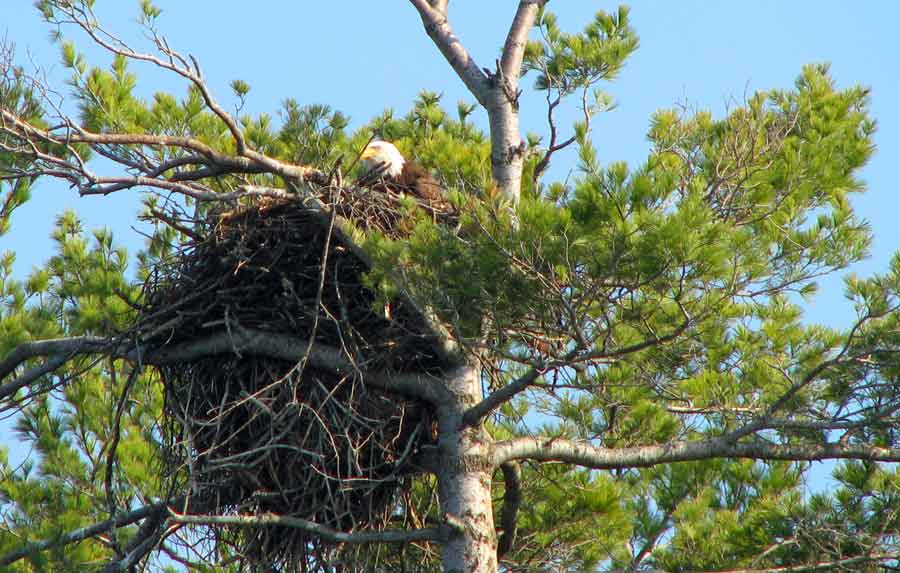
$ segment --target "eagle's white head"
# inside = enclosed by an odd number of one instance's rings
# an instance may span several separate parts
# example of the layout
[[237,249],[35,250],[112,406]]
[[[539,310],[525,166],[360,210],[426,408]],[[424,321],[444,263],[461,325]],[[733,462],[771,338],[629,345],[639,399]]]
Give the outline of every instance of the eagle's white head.
[[383,176],[398,177],[401,173],[406,160],[395,146],[388,142],[380,140],[372,140],[363,151],[360,158],[364,174],[373,174]]

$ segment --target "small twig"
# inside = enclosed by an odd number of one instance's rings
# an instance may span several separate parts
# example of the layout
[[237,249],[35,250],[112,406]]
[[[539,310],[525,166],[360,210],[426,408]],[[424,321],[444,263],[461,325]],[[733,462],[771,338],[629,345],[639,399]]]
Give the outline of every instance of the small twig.
[[192,240],[199,242],[203,239],[200,235],[195,232],[161,211],[152,208],[149,213],[155,218],[161,221],[170,227],[181,233]]

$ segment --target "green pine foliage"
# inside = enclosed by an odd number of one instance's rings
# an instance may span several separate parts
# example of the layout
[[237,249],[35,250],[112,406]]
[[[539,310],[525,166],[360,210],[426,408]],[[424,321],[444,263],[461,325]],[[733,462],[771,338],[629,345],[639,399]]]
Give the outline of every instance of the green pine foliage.
[[[713,413],[720,408],[767,408],[788,389],[790,379],[802,377],[839,351],[848,333],[803,323],[799,295],[812,296],[818,278],[864,258],[871,240],[868,226],[854,215],[847,196],[864,190],[857,174],[871,154],[874,124],[866,114],[867,92],[860,88],[837,90],[824,65],[804,68],[794,90],[758,93],[723,119],[664,110],[654,118],[649,135],[655,150],[646,163],[630,171],[624,164],[600,165],[586,137],[579,140],[582,174],[568,189],[522,200],[514,226],[505,210],[490,200],[465,204],[461,233],[451,233],[423,218],[409,239],[391,242],[379,237],[369,243],[388,285],[400,274],[403,284],[432,305],[465,343],[484,335],[513,355],[538,357],[520,333],[539,331],[551,337],[556,320],[576,320],[600,356],[676,330],[687,315],[697,323],[688,337],[572,373],[566,383],[592,391],[564,393],[553,401],[537,399],[504,416],[502,424],[512,434],[529,432],[521,421],[529,411],[557,421],[544,427],[546,434],[600,441],[607,447],[629,447],[719,434],[733,428],[737,418]],[[625,564],[631,557],[611,548],[599,559],[591,551],[618,546],[604,535],[632,538],[635,556],[646,541],[668,538],[657,562],[666,570],[704,570],[745,566],[778,538],[816,534],[827,525],[807,522],[822,496],[804,502],[800,465],[717,461],[628,473],[623,479],[631,484],[629,507],[597,506],[595,516],[605,516],[604,534],[572,559],[588,568],[607,558]],[[861,321],[850,350],[892,346],[896,341],[898,275],[895,264],[885,276],[847,282]],[[890,386],[860,393],[858,382],[878,373],[887,380],[896,375],[897,361],[888,353],[872,355],[877,368],[836,370],[827,386],[808,386],[783,405],[789,411],[820,411],[862,403],[890,402]],[[537,490],[522,523],[543,549],[561,536],[558,519],[581,523],[570,505],[553,502],[552,487],[528,484]],[[691,426],[667,409],[672,400],[712,412]],[[811,558],[809,548],[768,553],[765,563],[788,564]],[[863,443],[892,443],[893,429],[877,426],[853,438]],[[870,512],[858,527],[873,535],[886,519]],[[587,489],[567,484],[568,501],[589,503]],[[853,552],[826,544],[818,557]],[[891,486],[880,485],[881,493],[861,490],[859,497],[886,495]],[[860,499],[842,488],[837,495]],[[633,519],[618,520],[622,510]]]
[[[0,535],[0,553],[20,548],[26,542],[43,540],[108,518],[112,505],[122,512],[141,500],[157,498],[162,493],[152,476],[160,473],[156,452],[160,436],[156,425],[162,406],[162,390],[150,374],[136,371],[115,360],[107,359],[94,361],[74,360],[28,392],[23,389],[17,397],[22,405],[15,427],[18,438],[31,450],[28,461],[13,467],[4,454],[0,458],[0,498],[3,502],[4,529]],[[3,272],[0,323],[0,350],[5,354],[20,342],[69,336],[104,336],[125,331],[134,317],[136,301],[140,300],[140,287],[127,278],[128,253],[115,245],[110,232],[98,229],[89,238],[74,213],[68,211],[59,217],[54,235],[56,254],[22,283],[10,277],[12,256],[6,258]],[[92,542],[38,554],[26,562],[15,565],[14,571],[48,571],[73,570],[110,555],[107,548]],[[120,530],[113,542],[124,546],[134,529]],[[119,398],[127,383],[132,389],[128,403],[119,409]]]

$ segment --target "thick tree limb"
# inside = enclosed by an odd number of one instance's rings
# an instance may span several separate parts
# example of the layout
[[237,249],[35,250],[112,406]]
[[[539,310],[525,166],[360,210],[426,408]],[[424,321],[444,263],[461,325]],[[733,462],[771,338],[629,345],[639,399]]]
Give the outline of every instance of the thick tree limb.
[[0,379],[4,378],[25,361],[31,358],[54,355],[59,355],[81,353],[88,349],[99,350],[109,346],[110,342],[108,338],[91,336],[50,339],[26,342],[19,345],[0,362]]
[[295,528],[314,534],[321,539],[334,543],[360,544],[373,543],[405,543],[427,541],[438,542],[445,538],[448,533],[444,527],[409,530],[389,530],[349,533],[336,530],[314,522],[294,517],[271,514],[226,516],[212,515],[185,515],[172,513],[171,521],[178,523],[201,525],[238,525],[258,527],[274,525]]
[[16,368],[28,360],[40,357],[47,357],[46,361],[25,371],[18,377],[0,385],[0,401],[14,395],[21,389],[37,381],[42,377],[55,371],[62,366],[69,360],[78,355],[93,355],[103,353],[113,353],[114,341],[103,337],[83,336],[77,337],[65,338],[26,342],[19,345],[0,362],[0,380],[14,372]]
[[515,92],[518,87],[518,81],[521,74],[522,63],[527,43],[528,35],[534,25],[538,12],[548,0],[521,0],[505,41],[500,62],[500,69],[504,78],[509,84],[509,88]]
[[446,16],[448,10],[449,0],[428,0],[429,5],[437,11],[442,14]]
[[594,469],[618,469],[646,467],[667,463],[718,458],[738,458],[766,460],[813,461],[829,459],[853,459],[873,461],[900,462],[900,448],[889,448],[860,444],[845,444],[835,443],[779,445],[759,440],[739,443],[720,438],[625,448],[604,448],[581,442],[550,438],[525,437],[499,442],[495,445],[493,461],[496,467],[511,460],[531,460],[541,462],[559,461]]
[[[64,355],[55,355],[44,363],[27,370],[20,376],[0,386],[0,399],[7,396],[14,395],[18,390],[31,384],[46,375],[53,372],[65,364],[69,357]],[[0,407],[0,411],[6,410],[6,407]]]
[[150,504],[133,511],[119,515],[114,518],[69,532],[52,539],[26,543],[22,548],[0,557],[0,567],[4,567],[31,555],[52,548],[82,541],[105,532],[131,524],[146,518],[160,514],[166,510],[167,501],[154,504]]
[[446,9],[446,2],[430,3],[426,0],[409,0],[420,15],[426,32],[456,73],[480,104],[487,107],[488,91],[488,79],[486,74],[482,71],[454,33],[447,18]]
[[28,360],[33,358],[45,356],[49,357],[47,361],[25,371],[18,377],[0,385],[0,400],[13,395],[20,390],[59,368],[75,355],[93,353],[109,347],[110,340],[100,337],[77,337],[27,342],[19,345],[0,362],[0,381],[12,373],[16,368]]
[[[328,370],[338,374],[352,375],[357,367],[345,357],[339,349],[318,344],[309,345],[307,340],[279,334],[233,326],[229,332],[218,333],[207,338],[150,352],[141,357],[145,362],[156,365],[174,363],[210,355],[233,352],[255,354],[299,362],[305,358],[311,366]],[[423,374],[382,372],[364,372],[363,377],[368,385],[432,403],[440,403],[446,399],[446,391],[439,380]],[[308,357],[305,351],[309,348]]]
[[[217,354],[250,353],[299,362],[305,358],[311,366],[328,370],[341,375],[353,375],[358,369],[339,349],[319,344],[310,345],[308,340],[264,331],[248,329],[235,325],[228,330],[200,339],[177,345],[167,346],[147,351],[126,341],[119,342],[93,337],[83,337],[23,343],[0,363],[9,372],[26,359],[47,355],[49,362],[36,368],[42,376],[76,355],[91,355],[100,353],[134,362],[159,366]],[[365,382],[371,386],[434,404],[440,403],[446,399],[446,391],[440,381],[423,374],[383,372],[362,372]],[[28,382],[24,376],[0,386],[0,400],[11,395]]]
[[488,111],[492,148],[492,176],[496,185],[512,204],[517,203],[520,195],[524,148],[519,131],[518,109],[519,81],[528,34],[542,5],[547,0],[520,0],[519,4],[508,33],[495,72],[480,68],[453,32],[447,18],[446,1],[410,0],[420,15],[426,32],[474,97]]

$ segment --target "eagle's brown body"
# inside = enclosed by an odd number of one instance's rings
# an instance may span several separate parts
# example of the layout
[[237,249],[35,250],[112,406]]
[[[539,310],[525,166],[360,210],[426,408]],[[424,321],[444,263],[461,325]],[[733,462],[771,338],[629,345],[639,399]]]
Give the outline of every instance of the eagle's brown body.
[[417,197],[430,202],[437,201],[443,198],[443,190],[434,178],[429,174],[427,170],[420,165],[414,162],[406,162],[401,172],[400,176],[396,178],[395,183],[403,190]]

